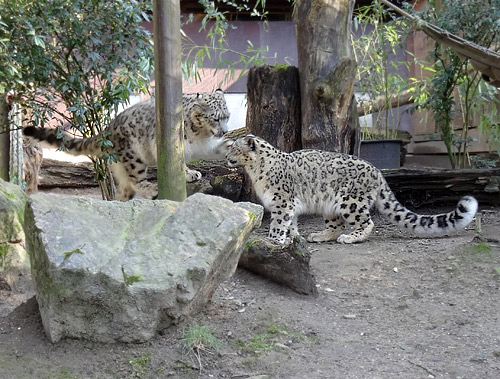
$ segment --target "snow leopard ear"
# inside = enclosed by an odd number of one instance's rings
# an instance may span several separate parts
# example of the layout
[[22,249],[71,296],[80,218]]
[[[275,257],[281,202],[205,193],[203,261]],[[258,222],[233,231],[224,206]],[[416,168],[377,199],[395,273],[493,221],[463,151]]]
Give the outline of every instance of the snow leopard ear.
[[252,152],[256,150],[256,144],[254,139],[252,135],[248,135],[250,136],[247,136],[247,144]]
[[217,89],[213,92],[220,94],[224,94],[224,91],[221,89],[219,88]]

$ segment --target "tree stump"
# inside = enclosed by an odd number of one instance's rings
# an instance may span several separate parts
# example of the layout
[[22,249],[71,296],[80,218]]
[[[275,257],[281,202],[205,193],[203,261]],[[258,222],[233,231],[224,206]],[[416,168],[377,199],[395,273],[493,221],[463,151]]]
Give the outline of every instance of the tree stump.
[[251,68],[249,72],[247,84],[247,99],[248,107],[246,125],[248,132],[263,138],[277,148],[283,151],[289,152],[301,149],[300,93],[298,71],[296,67],[291,66],[281,67],[267,65]]
[[359,125],[354,97],[354,81],[357,67],[356,62],[352,55],[352,48],[350,44],[350,36],[352,28],[352,16],[355,0],[297,0],[294,16],[297,38],[301,98],[302,132],[302,148],[311,148],[348,153],[355,153],[356,138],[359,138]]

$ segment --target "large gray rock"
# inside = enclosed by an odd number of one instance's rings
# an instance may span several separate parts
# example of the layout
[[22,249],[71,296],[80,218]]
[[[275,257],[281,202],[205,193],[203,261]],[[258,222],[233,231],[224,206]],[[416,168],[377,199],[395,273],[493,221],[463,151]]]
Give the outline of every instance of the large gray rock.
[[24,233],[23,229],[24,217],[24,213],[27,201],[26,195],[19,186],[4,181],[0,179],[0,272],[4,272],[12,269],[19,270],[29,269],[29,260],[24,245]]
[[232,276],[249,233],[261,223],[263,207],[248,203],[235,204],[223,198],[200,194],[193,195],[183,202],[138,200],[124,202],[108,202],[95,199],[40,193],[32,196],[26,214],[26,232],[31,259],[32,273],[44,328],[49,340],[55,343],[64,337],[81,338],[104,342],[118,341],[129,342],[143,342],[154,336],[156,332],[201,309],[211,298],[219,283]]

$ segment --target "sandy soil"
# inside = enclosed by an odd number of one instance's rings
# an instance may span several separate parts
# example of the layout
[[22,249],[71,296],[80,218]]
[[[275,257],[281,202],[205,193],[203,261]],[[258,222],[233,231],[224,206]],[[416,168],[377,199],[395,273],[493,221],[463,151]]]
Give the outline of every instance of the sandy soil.
[[[331,243],[309,245],[313,252],[311,266],[321,294],[316,298],[300,295],[239,268],[233,278],[222,284],[205,310],[194,318],[164,331],[150,342],[138,345],[100,344],[68,339],[54,345],[45,338],[35,298],[31,298],[9,313],[0,314],[0,378],[287,378],[500,378],[500,208],[481,207],[482,233],[477,233],[473,227],[456,236],[432,239],[419,239],[402,233],[376,216],[376,230],[368,241],[358,245],[342,245]],[[220,343],[217,351],[206,345],[197,355],[182,347],[182,335],[192,325],[207,326]],[[20,289],[0,290],[0,306],[29,296],[29,277],[22,277]],[[321,227],[321,219],[307,218],[300,223],[302,235]],[[435,209],[418,209],[422,213],[434,213]],[[259,232],[265,233],[266,221]]]

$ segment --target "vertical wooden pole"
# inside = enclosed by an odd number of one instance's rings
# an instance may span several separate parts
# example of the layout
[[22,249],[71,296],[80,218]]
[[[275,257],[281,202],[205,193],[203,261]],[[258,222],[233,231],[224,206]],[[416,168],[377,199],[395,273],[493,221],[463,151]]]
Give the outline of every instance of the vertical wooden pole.
[[9,130],[8,109],[7,103],[5,101],[5,96],[2,94],[0,94],[0,179],[7,181],[9,181],[9,175],[10,153],[10,136],[8,130]]
[[180,23],[180,0],[154,0],[154,41],[155,75],[156,113],[156,133],[158,164],[158,198],[182,201],[186,198],[186,185],[184,169],[185,163],[183,139],[182,114],[181,44]]

